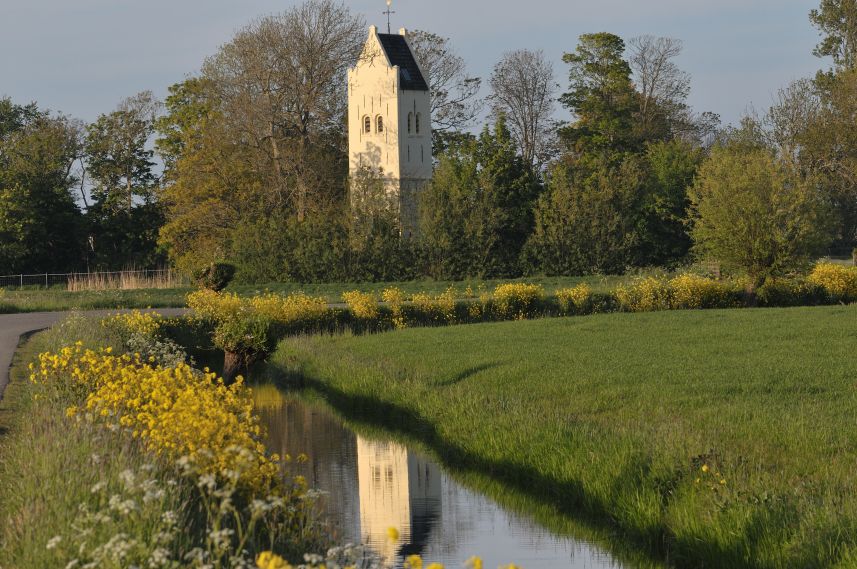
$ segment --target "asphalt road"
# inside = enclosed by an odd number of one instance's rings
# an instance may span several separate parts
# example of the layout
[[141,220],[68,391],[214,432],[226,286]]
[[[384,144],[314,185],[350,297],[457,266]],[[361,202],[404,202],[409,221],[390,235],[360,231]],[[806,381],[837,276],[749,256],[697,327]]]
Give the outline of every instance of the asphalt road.
[[[39,312],[35,313],[4,314],[0,316],[0,397],[1,399],[9,380],[9,372],[14,354],[20,341],[21,336],[28,333],[48,328],[66,316],[69,312]],[[186,309],[158,309],[157,312],[166,316],[175,316],[183,313]],[[114,313],[118,310],[83,311],[82,315],[101,316]]]

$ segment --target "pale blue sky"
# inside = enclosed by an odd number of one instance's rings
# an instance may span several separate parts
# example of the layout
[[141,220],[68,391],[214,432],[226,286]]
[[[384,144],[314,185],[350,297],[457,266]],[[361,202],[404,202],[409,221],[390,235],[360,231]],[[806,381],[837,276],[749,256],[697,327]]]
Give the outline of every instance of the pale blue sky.
[[[607,30],[627,38],[645,33],[681,38],[686,46],[678,64],[693,75],[691,103],[697,111],[709,110],[720,113],[726,122],[736,121],[750,104],[764,110],[778,88],[795,79],[810,75],[828,63],[810,55],[818,37],[806,17],[818,0],[531,0],[513,2],[506,0],[394,0],[393,27],[422,28],[450,37],[473,74],[486,78],[503,51],[520,48],[543,49],[554,62],[561,86],[567,85],[562,53],[573,50],[580,34]],[[120,99],[148,88],[163,97],[167,87],[198,69],[203,59],[232,37],[233,32],[257,16],[283,10],[297,2],[287,0],[0,0],[0,95],[9,95],[17,102],[38,101],[41,105],[88,121],[113,108]],[[370,23],[383,24],[384,0],[353,0],[345,3]]]

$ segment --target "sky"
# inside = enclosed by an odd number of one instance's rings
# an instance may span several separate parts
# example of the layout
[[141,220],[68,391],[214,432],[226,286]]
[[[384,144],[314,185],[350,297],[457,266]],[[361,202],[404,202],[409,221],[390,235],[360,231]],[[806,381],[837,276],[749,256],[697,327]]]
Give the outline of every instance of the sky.
[[[749,108],[767,109],[778,89],[799,78],[809,76],[830,64],[811,55],[819,37],[807,18],[819,0],[428,0],[393,0],[392,28],[424,29],[450,38],[457,52],[467,61],[470,73],[486,79],[504,52],[516,49],[542,49],[553,62],[561,90],[567,86],[567,67],[561,60],[563,53],[573,51],[580,34],[607,31],[628,38],[645,34],[678,38],[685,44],[677,63],[693,77],[690,103],[696,111],[718,112],[726,123],[736,122]],[[120,100],[143,90],[152,90],[159,98],[166,95],[168,86],[196,72],[204,60],[254,18],[288,9],[299,0],[0,0],[0,96],[8,96],[18,103],[36,101],[41,106],[88,121],[114,109]],[[384,0],[352,0],[345,3],[369,23],[386,27]]]

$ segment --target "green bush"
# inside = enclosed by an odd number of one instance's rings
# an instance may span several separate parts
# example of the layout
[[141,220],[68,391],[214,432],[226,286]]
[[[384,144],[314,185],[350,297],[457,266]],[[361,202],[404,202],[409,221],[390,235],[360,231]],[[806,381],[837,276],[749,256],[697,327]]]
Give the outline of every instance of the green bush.
[[193,278],[201,288],[216,291],[223,290],[232,280],[235,274],[235,266],[228,263],[213,263],[208,266],[194,273]]

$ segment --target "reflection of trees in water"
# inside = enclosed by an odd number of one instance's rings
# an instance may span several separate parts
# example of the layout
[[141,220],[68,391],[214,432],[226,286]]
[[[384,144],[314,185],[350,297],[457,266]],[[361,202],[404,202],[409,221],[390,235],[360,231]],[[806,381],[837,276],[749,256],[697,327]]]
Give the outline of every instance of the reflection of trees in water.
[[338,534],[334,536],[338,541],[357,541],[359,537],[359,496],[355,471],[356,455],[356,438],[354,434],[327,414],[294,401],[285,401],[280,409],[263,409],[257,410],[268,429],[267,447],[272,451],[284,455],[288,454],[294,459],[302,452],[310,458],[305,464],[298,464],[293,460],[289,471],[305,476],[311,488],[324,490],[327,494],[322,503],[324,510],[330,517]]

